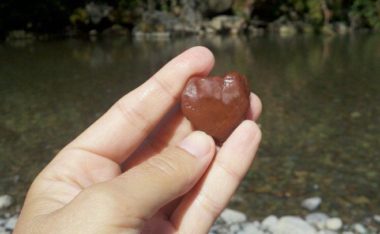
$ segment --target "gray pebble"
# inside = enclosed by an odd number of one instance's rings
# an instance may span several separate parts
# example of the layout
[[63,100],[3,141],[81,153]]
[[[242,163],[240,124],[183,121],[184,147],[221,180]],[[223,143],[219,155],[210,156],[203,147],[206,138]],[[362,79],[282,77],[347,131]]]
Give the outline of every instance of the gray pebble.
[[241,228],[240,224],[232,224],[229,229],[230,233],[234,234],[239,232],[240,230],[241,232]]
[[14,216],[13,216],[10,218],[8,220],[4,226],[5,228],[9,230],[13,230],[15,228],[18,218],[18,216],[16,215]]
[[359,223],[355,224],[354,223],[353,228],[355,231],[356,232],[360,234],[364,234],[368,232],[367,231],[365,227],[361,224],[357,224]]
[[250,223],[246,223],[242,225],[242,230],[237,234],[264,234],[262,233],[264,232],[259,229],[259,225],[257,224],[260,224],[256,221],[257,222]]
[[278,220],[277,216],[271,215],[267,217],[262,221],[261,225],[264,230],[268,230],[271,231],[276,224],[277,224]]
[[343,223],[341,219],[337,217],[333,217],[335,218],[330,218],[326,220],[325,225],[326,228],[330,230],[336,231],[342,228],[343,224]]
[[315,234],[316,230],[309,224],[305,221],[299,217],[293,216],[285,216],[280,218],[280,219],[273,228],[272,232],[278,234]]
[[5,224],[7,220],[5,219],[0,218],[0,227],[4,225]]
[[320,205],[322,201],[323,200],[319,197],[312,197],[307,199],[306,199],[302,201],[302,207],[311,211],[312,211],[318,208]]
[[0,198],[0,209],[4,209],[7,208],[12,205],[13,201],[12,197],[9,195],[1,195]]
[[380,215],[374,215],[373,218],[375,222],[380,223]]
[[247,219],[246,215],[243,213],[235,210],[229,209],[228,208],[224,210],[220,216],[227,225],[233,224],[234,223],[238,223],[245,222]]

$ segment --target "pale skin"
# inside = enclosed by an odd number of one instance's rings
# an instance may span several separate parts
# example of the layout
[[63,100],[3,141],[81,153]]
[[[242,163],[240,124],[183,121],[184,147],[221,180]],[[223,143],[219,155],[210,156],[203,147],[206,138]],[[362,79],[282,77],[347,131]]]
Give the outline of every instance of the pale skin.
[[189,121],[183,117],[178,104],[181,91],[189,78],[196,76],[207,76],[214,64],[214,57],[208,49],[203,47],[193,47],[174,58],[143,84],[120,99],[101,117],[80,135],[60,151],[57,155],[35,179],[28,193],[14,233],[26,234],[37,233],[167,233],[206,233],[220,213],[225,207],[252,163],[261,138],[261,132],[255,121],[260,115],[262,106],[258,97],[252,92],[250,98],[251,104],[245,121],[240,124],[221,147],[216,147],[211,137],[201,131],[194,131]]

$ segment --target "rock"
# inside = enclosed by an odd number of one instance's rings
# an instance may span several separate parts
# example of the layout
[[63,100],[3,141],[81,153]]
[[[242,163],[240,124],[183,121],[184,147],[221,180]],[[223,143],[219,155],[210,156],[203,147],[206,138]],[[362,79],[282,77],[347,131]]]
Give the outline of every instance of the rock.
[[118,24],[116,24],[111,27],[107,29],[102,32],[103,35],[110,35],[110,36],[114,35],[118,36],[123,35],[127,35],[128,31],[127,29],[122,26]]
[[16,215],[14,216],[13,216],[10,218],[8,220],[4,226],[7,230],[13,230],[15,228],[18,218],[18,216]]
[[233,0],[209,0],[207,1],[208,11],[215,13],[220,13],[224,12],[228,10],[232,7]]
[[361,224],[358,223],[353,225],[353,229],[354,229],[356,233],[360,234],[364,234],[368,232],[367,231],[365,227]]
[[181,19],[185,20],[188,23],[192,26],[195,26],[200,25],[200,24],[202,20],[202,15],[199,9],[198,9],[202,3],[198,2],[195,0],[181,0],[182,9],[180,15]]
[[337,234],[337,232],[329,230],[321,230],[316,233],[318,234]]
[[271,215],[267,217],[262,221],[261,225],[264,230],[268,230],[271,231],[276,224],[277,224],[278,220],[277,216]]
[[91,22],[95,24],[99,24],[102,19],[107,17],[110,15],[112,8],[112,7],[106,4],[98,4],[93,2],[89,2],[91,3],[86,4],[85,9],[87,13],[89,16]]
[[246,223],[242,224],[242,230],[237,234],[263,234],[263,230],[262,232],[259,228],[260,228],[258,221],[251,223]]
[[281,218],[280,219],[273,228],[272,232],[275,234],[316,234],[316,230],[309,224],[305,221],[299,217],[293,216],[285,216]]
[[5,228],[0,226],[0,234],[8,234],[11,232],[6,231],[6,229]]
[[281,25],[279,28],[279,32],[280,36],[285,37],[289,37],[295,35],[297,32],[296,27],[294,25],[290,24],[285,24],[287,25]]
[[0,219],[0,227],[4,225],[6,222],[6,220],[1,218]]
[[208,26],[214,29],[219,32],[226,31],[235,34],[239,32],[244,29],[245,25],[245,21],[244,18],[237,16],[220,15],[213,18],[212,19],[212,20],[207,23],[206,22],[206,27]]
[[348,33],[349,31],[349,27],[343,22],[339,22],[335,23],[334,27],[336,32],[339,34],[344,35]]
[[228,208],[224,210],[221,215],[220,215],[223,221],[228,225],[235,223],[245,222],[247,219],[246,215],[244,213],[230,209],[228,209]]
[[232,224],[229,228],[229,232],[232,233],[239,233],[237,232],[241,231],[241,229],[240,224],[235,223],[237,224]]
[[265,31],[264,28],[254,27],[256,26],[251,25],[248,27],[248,31],[250,35],[255,36],[260,36],[264,35]]
[[327,36],[331,36],[335,34],[335,32],[332,25],[331,24],[328,24],[324,25],[321,29],[322,34],[323,34]]
[[0,197],[0,209],[4,209],[7,208],[12,205],[13,201],[12,197],[9,195],[3,195],[1,196]]
[[380,223],[380,215],[374,215],[373,218],[375,222]]
[[94,37],[96,37],[98,35],[98,31],[95,29],[93,29],[89,31],[89,36]]
[[307,215],[306,218],[305,218],[308,223],[318,228],[318,229],[322,229],[324,226],[327,219],[328,221],[329,217],[329,216],[323,213],[318,212],[316,213],[312,213]]
[[322,201],[323,200],[319,197],[312,197],[307,199],[306,199],[302,201],[302,207],[311,211],[312,211],[318,208],[320,205]]
[[326,228],[330,230],[336,231],[340,229],[341,229],[343,224],[341,219],[336,217],[332,218],[330,218],[326,220],[325,225]]
[[[313,34],[314,32],[314,27],[310,24],[308,23],[304,23],[303,21],[303,23],[299,25],[299,27],[302,33],[307,34]],[[318,190],[319,186],[316,184],[314,184],[313,187],[316,190]]]
[[145,12],[142,17],[142,21],[133,28],[133,35],[137,36],[145,34],[153,33],[157,32],[164,33],[193,33],[191,34],[199,33],[201,27],[200,23],[197,25],[184,19],[181,19],[168,12],[156,11],[151,12]]
[[9,32],[7,37],[6,39],[7,41],[20,40],[34,40],[35,38],[34,34],[31,33],[23,30],[14,30]]
[[223,233],[228,234],[229,232],[229,231],[225,226],[219,225],[213,225],[210,230],[209,233],[210,234],[225,234]]

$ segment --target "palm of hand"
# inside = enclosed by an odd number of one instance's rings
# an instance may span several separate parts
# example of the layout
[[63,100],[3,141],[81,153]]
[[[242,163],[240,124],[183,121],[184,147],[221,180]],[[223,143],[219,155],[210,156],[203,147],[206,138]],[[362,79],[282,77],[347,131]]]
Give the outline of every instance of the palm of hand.
[[[172,108],[176,101],[170,95],[177,96],[184,84],[179,84],[177,88],[163,88],[162,83],[157,86],[157,82],[148,82],[122,99],[107,113],[91,127],[61,151],[45,170],[41,172],[29,191],[22,213],[21,232],[27,230],[31,233],[49,233],[53,228],[57,234],[61,229],[65,233],[77,233],[80,226],[80,233],[116,233],[128,231],[135,232],[142,231],[146,233],[154,232],[159,233],[199,233],[206,232],[220,212],[224,208],[250,165],[260,140],[260,129],[251,121],[247,121],[239,126],[218,152],[216,157],[198,183],[185,192],[182,196],[169,203],[154,213],[146,220],[136,220],[130,213],[125,217],[125,207],[117,203],[117,199],[110,199],[107,193],[96,189],[107,182],[122,176],[127,171],[132,170],[166,149],[175,145],[193,130],[190,123],[183,116],[178,108]],[[154,96],[155,92],[164,93],[162,99],[168,99],[166,106],[158,110],[149,105],[151,101],[146,93],[140,90],[148,90]],[[261,103],[255,95],[251,95],[251,107],[248,118],[254,120],[258,118],[261,110]],[[186,78],[195,73],[206,75],[211,68],[213,61],[209,61],[207,66],[197,64],[198,68],[189,68]],[[150,110],[135,108],[145,101]],[[91,217],[102,222],[93,223],[89,220],[84,220],[83,217]],[[230,157],[234,154],[241,155],[241,160],[237,161]],[[107,127],[115,130],[115,121],[120,129],[107,132]],[[204,56],[205,51],[192,52],[201,54],[194,57]],[[96,214],[98,209],[108,211]],[[173,69],[169,62],[167,70]],[[148,118],[144,117],[141,113],[147,113]],[[92,193],[91,197],[82,195]],[[161,78],[158,73],[156,80]],[[181,55],[186,58],[191,55]],[[136,99],[136,93],[141,95]],[[216,199],[213,194],[219,194]],[[102,130],[107,133],[101,135]],[[120,141],[113,140],[113,136]],[[23,229],[26,225],[30,229]],[[175,59],[170,63],[176,63]],[[132,196],[134,191],[130,191]]]

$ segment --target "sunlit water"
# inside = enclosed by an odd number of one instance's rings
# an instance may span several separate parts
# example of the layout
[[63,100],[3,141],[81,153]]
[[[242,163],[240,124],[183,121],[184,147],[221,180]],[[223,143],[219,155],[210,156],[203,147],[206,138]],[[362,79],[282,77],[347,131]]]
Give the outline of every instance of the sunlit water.
[[238,37],[191,38],[166,41],[139,41],[123,38],[96,41],[66,40],[61,41],[7,44],[0,45],[0,194],[7,193],[17,198],[17,204],[21,204],[30,183],[36,175],[56,153],[61,148],[104,112],[120,96],[138,86],[173,56],[190,46],[200,44],[208,46],[215,53],[216,61],[215,74],[222,74],[230,70],[237,70],[249,77],[252,90],[262,98],[264,109],[260,122],[263,133],[263,143],[254,164],[230,205],[246,212],[254,218],[260,218],[270,214],[290,214],[301,215],[307,212],[300,207],[301,200],[313,196],[320,196],[323,200],[320,210],[329,214],[343,217],[346,221],[359,220],[376,213],[380,213],[380,66],[380,36],[357,35],[344,37],[325,38],[309,37],[283,38],[262,37],[258,38]]

